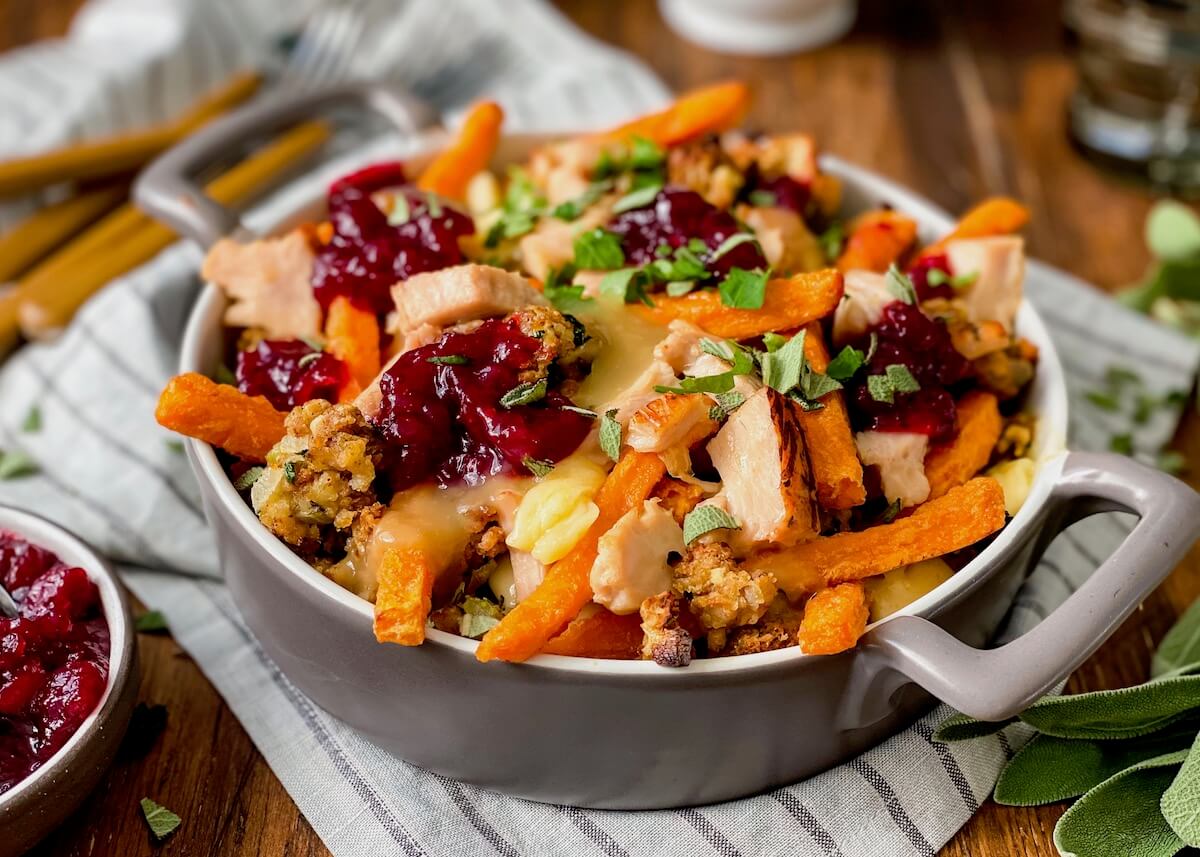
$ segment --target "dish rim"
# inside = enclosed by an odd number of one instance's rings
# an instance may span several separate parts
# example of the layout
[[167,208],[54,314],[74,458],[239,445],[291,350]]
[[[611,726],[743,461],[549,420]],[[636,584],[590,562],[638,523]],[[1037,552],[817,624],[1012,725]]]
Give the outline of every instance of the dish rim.
[[82,568],[97,586],[110,638],[108,677],[104,693],[94,709],[58,751],[44,764],[8,791],[0,795],[0,810],[25,798],[37,799],[37,789],[43,782],[68,773],[78,749],[91,738],[101,737],[118,706],[121,691],[129,680],[134,661],[133,650],[136,644],[129,601],[111,566],[83,540],[63,527],[36,513],[0,503],[0,531],[15,534],[38,546],[51,550],[64,563]]
[[[1034,537],[1043,506],[1059,476],[1065,455],[1068,403],[1062,366],[1045,324],[1027,298],[1023,296],[1015,326],[1038,345],[1040,355],[1036,382],[1045,387],[1043,408],[1038,412],[1038,471],[1025,504],[993,541],[976,557],[940,586],[869,627],[876,627],[904,615],[926,616],[989,576],[997,561],[1022,539]],[[210,445],[194,438],[186,438],[187,453],[196,478],[208,481],[218,502],[263,554],[262,560],[278,563],[294,577],[330,599],[335,608],[356,613],[365,633],[371,633],[372,604],[319,573],[265,528],[235,489]],[[737,673],[786,664],[812,662],[815,657],[793,648],[718,658],[694,659],[688,667],[669,671],[650,661],[603,659],[540,654],[522,663],[526,666],[553,671],[635,679],[691,679],[699,674]],[[930,240],[952,228],[955,219],[935,204],[891,180],[830,154],[820,156],[821,169],[841,179],[846,187],[886,202],[917,220],[921,238]],[[366,152],[328,164],[279,195],[276,202],[287,213],[260,224],[259,234],[275,235],[324,201],[325,177],[334,177],[358,166],[380,160],[375,146]],[[221,312],[226,301],[218,286],[205,282],[190,311],[180,352],[179,371],[212,374],[202,359],[214,336],[222,336]],[[424,644],[447,648],[474,659],[478,641],[428,627]],[[578,132],[562,132],[508,135],[502,140],[502,150],[525,149]],[[420,162],[443,137],[439,132],[424,137],[412,154],[404,157],[406,165]],[[497,161],[512,162],[513,155],[506,151]],[[1031,261],[1026,272],[1045,268]]]

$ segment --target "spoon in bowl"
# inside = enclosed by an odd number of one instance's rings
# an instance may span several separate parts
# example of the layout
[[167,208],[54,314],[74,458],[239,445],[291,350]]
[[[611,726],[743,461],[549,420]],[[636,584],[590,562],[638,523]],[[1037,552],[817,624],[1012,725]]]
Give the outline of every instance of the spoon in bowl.
[[15,602],[4,587],[0,584],[0,616],[7,618],[17,618],[19,614],[18,608]]

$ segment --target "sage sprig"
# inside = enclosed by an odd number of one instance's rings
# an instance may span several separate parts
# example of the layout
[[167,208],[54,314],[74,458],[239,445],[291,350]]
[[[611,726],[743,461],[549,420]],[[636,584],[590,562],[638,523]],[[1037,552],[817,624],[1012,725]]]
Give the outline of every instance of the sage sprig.
[[1165,636],[1153,659],[1150,681],[1134,687],[1042,699],[1012,719],[991,724],[959,714],[945,720],[934,735],[941,742],[973,739],[993,734],[1020,720],[1039,732],[1010,760],[1000,774],[993,796],[997,803],[1016,806],[1034,806],[1078,798],[1055,826],[1054,842],[1060,853],[1072,857],[1170,857],[1186,846],[1200,847],[1200,602],[1195,603]]

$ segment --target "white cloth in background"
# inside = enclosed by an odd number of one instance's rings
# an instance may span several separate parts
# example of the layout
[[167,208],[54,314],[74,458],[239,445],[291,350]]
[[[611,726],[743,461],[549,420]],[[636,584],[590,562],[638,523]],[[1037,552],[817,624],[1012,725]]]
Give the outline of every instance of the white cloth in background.
[[[61,341],[26,347],[0,369],[0,448],[22,450],[38,460],[40,475],[0,483],[0,498],[61,522],[116,560],[139,598],[165,613],[175,636],[220,691],[314,828],[335,855],[695,855],[838,855],[861,857],[934,854],[984,801],[1010,748],[1006,735],[946,747],[929,740],[945,708],[847,764],[798,784],[727,804],[675,811],[601,812],[529,803],[438,777],[388,757],[306,700],[268,660],[245,628],[215,568],[215,555],[187,463],[152,417],[156,396],[175,368],[181,331],[197,286],[198,250],[180,243],[108,288],[84,308]],[[267,61],[310,4],[276,0],[92,0],[67,39],[0,56],[0,157],[168,116],[239,67]],[[451,114],[482,92],[502,101],[513,126],[527,129],[603,126],[662,102],[667,93],[640,63],[577,32],[541,0],[409,0],[399,3],[359,52],[355,72],[404,80]],[[1144,379],[1157,390],[1188,389],[1200,355],[1197,344],[1129,313],[1077,282],[1034,266],[1027,291],[1051,327],[1071,383],[1073,446],[1102,449],[1121,426],[1082,402],[1110,364],[1155,367]],[[1017,599],[1007,633],[1019,633],[1052,610],[1128,530],[1128,522],[1109,516],[1082,523],[1056,542]],[[1169,438],[1179,413],[1162,407],[1137,434],[1151,454]],[[354,159],[404,155],[401,142],[377,144]],[[43,429],[25,433],[21,426],[33,406],[41,410]],[[322,183],[344,164],[305,181]],[[257,212],[268,221],[278,200]]]

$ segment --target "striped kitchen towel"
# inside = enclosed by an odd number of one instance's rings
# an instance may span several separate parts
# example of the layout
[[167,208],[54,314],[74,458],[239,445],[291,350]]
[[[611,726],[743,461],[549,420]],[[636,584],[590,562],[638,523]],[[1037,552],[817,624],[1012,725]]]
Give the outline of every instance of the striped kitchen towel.
[[[312,704],[273,665],[247,630],[219,576],[196,487],[172,437],[151,416],[157,394],[174,369],[180,333],[197,286],[198,251],[181,243],[115,284],[86,306],[61,341],[26,347],[0,369],[0,448],[25,452],[41,465],[38,475],[0,483],[2,499],[53,518],[88,539],[118,563],[134,593],[167,615],[173,633],[223,695],[321,838],[337,857],[368,855],[798,855],[933,855],[977,809],[1021,735],[1010,733],[966,744],[940,746],[930,740],[943,709],[840,768],[757,797],[680,811],[602,812],[530,803],[438,777],[388,757]],[[0,155],[26,151],[166,116],[239,65],[264,63],[312,4],[290,0],[91,0],[67,39],[0,57]],[[667,92],[639,63],[580,34],[540,0],[405,0],[359,49],[355,72],[421,82],[422,93],[451,114],[476,95],[488,93],[502,102],[515,125],[525,128],[600,126],[663,102]],[[1158,394],[1189,387],[1200,356],[1197,345],[1125,311],[1075,280],[1034,265],[1027,290],[1051,327],[1070,376],[1076,447],[1103,449],[1121,428],[1083,398],[1112,363],[1156,367],[1144,382]],[[1129,529],[1118,515],[1080,523],[1055,543],[1014,604],[1007,633],[1020,633],[1060,603]],[[1151,456],[1168,440],[1179,412],[1164,406],[1138,432],[1139,452]],[[403,142],[385,141],[353,156],[356,161],[404,154]],[[26,416],[34,407],[41,412],[41,430],[25,431]],[[278,198],[256,213],[265,222],[285,201]],[[322,183],[345,163],[306,180]]]

